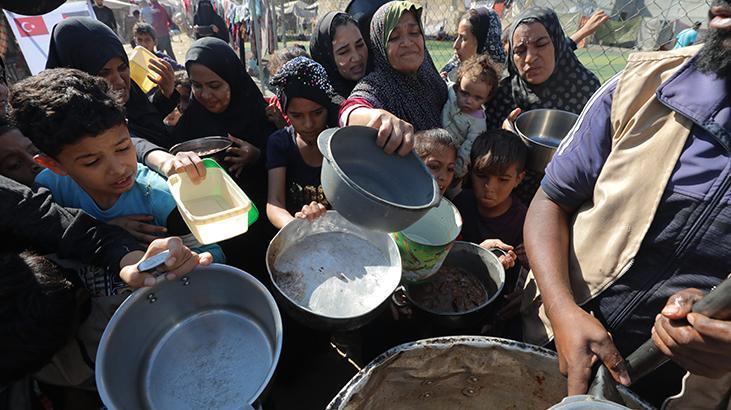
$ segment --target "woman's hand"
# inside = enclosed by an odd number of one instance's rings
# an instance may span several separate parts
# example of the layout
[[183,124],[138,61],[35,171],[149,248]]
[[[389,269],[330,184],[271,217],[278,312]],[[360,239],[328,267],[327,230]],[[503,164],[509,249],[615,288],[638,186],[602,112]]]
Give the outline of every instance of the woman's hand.
[[204,180],[206,176],[206,168],[201,158],[195,152],[180,152],[174,155],[166,154],[170,156],[162,163],[159,169],[165,175],[169,177],[174,174],[185,172],[194,184],[198,184]]
[[150,223],[154,218],[150,215],[133,215],[129,216],[119,217],[108,221],[109,224],[118,226],[122,228],[132,235],[134,238],[143,243],[149,244],[167,232],[166,227],[154,225]]
[[508,245],[498,239],[488,239],[479,244],[479,246],[487,250],[490,250],[496,248],[501,250],[505,253],[497,258],[501,263],[505,269],[509,269],[513,267],[517,259],[517,255],[515,254],[513,246]]
[[300,212],[295,213],[295,218],[306,219],[312,221],[324,215],[327,211],[326,206],[314,201],[307,205],[304,205]]
[[168,62],[161,59],[150,59],[148,66],[150,70],[157,74],[157,76],[149,75],[147,76],[151,81],[158,85],[160,90],[166,98],[170,98],[175,90],[175,74],[173,68]]
[[374,108],[371,118],[367,126],[378,129],[377,145],[382,148],[388,155],[397,151],[400,156],[405,156],[413,149],[414,139],[414,131],[413,126],[409,123],[384,110]]
[[228,171],[238,178],[243,170],[245,168],[253,164],[260,157],[260,150],[253,145],[229,134],[228,137],[234,144],[227,151],[228,156],[223,159],[230,165]]
[[157,268],[158,272],[165,273],[165,279],[170,280],[174,280],[188,273],[199,265],[206,266],[212,262],[212,255],[207,252],[200,254],[192,251],[184,245],[181,239],[177,237],[171,237],[167,238],[154,240],[148,247],[141,259],[133,261],[128,260],[131,258],[136,259],[140,258],[133,256],[143,252],[137,251],[133,252],[125,256],[121,261],[124,265],[120,271],[120,278],[131,287],[136,288],[147,286],[152,286],[156,283],[156,279],[151,273],[141,272],[137,269],[138,263],[155,255],[166,250],[170,250],[170,254],[162,265]]
[[523,111],[519,108],[515,108],[508,116],[504,121],[502,125],[502,129],[509,131],[514,132],[516,131],[514,125],[515,120],[516,120],[521,113]]
[[218,33],[219,31],[218,27],[216,25],[212,24],[211,26],[210,24],[210,27],[213,33]]

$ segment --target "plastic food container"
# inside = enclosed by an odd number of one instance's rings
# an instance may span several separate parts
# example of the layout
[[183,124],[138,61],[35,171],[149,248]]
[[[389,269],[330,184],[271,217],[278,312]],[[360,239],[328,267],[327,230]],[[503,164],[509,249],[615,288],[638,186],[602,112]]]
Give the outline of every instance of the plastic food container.
[[198,185],[193,184],[187,174],[183,173],[172,175],[168,180],[169,189],[173,195],[183,219],[194,236],[202,244],[209,244],[228,239],[246,232],[249,226],[258,219],[258,211],[253,203],[216,161],[207,158],[202,160],[207,170],[206,178]]
[[158,59],[153,53],[141,46],[137,46],[133,50],[129,57],[130,73],[131,79],[141,88],[144,93],[147,93],[158,85],[148,78],[149,75],[156,79],[159,75],[147,68],[151,59]]

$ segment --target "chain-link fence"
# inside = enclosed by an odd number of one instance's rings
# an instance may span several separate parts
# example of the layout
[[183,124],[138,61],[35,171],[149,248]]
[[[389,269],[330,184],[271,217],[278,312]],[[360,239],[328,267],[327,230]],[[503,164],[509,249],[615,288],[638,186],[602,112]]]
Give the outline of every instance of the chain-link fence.
[[[537,6],[549,7],[556,11],[567,35],[571,35],[584,25],[595,11],[602,10],[609,16],[609,20],[602,24],[595,33],[580,43],[576,53],[582,63],[604,81],[623,68],[630,53],[638,50],[647,51],[673,48],[677,33],[692,26],[694,22],[703,22],[697,42],[703,41],[710,0],[508,0],[497,3],[492,0],[476,2],[469,0],[414,0],[424,6],[423,17],[424,28],[427,39],[427,46],[437,67],[441,68],[454,54],[452,46],[460,17],[471,7],[480,6],[491,7],[501,15],[503,28],[507,28],[518,14],[528,7]],[[318,17],[332,10],[345,10],[349,0],[290,1],[276,0],[279,37],[287,41],[288,46],[294,43],[305,45],[316,22],[315,11]]]

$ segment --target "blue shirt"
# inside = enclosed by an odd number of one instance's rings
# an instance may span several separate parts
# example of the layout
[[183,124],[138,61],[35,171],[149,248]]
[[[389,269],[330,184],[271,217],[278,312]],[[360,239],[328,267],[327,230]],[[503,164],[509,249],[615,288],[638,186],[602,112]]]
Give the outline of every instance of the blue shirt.
[[698,33],[695,29],[691,28],[686,28],[676,35],[676,43],[674,49],[682,48],[685,47],[690,46],[694,44],[697,38]]
[[[101,221],[106,222],[119,217],[137,215],[151,215],[153,219],[152,224],[159,226],[167,226],[169,216],[177,206],[174,198],[170,191],[166,180],[160,175],[141,164],[137,164],[137,173],[135,183],[131,189],[121,194],[113,206],[107,209],[101,209],[85,190],[69,176],[61,176],[54,173],[50,169],[45,169],[36,176],[35,185],[44,187],[50,190],[55,202],[65,207],[81,209],[93,217]],[[225,257],[219,245],[198,245],[193,249],[198,252],[209,251],[213,256],[215,262],[221,263],[225,261]],[[184,239],[188,244],[190,239],[187,234]]]
[[[655,317],[670,296],[681,289],[693,287],[708,291],[728,275],[731,255],[731,155],[731,109],[727,94],[726,80],[697,70],[692,60],[658,88],[656,95],[662,104],[692,120],[693,127],[669,180],[653,221],[629,271],[591,302],[589,307],[612,333],[621,353],[629,353],[647,338]],[[548,166],[541,187],[552,200],[574,210],[592,198],[594,186],[611,149],[610,109],[619,76],[615,76],[596,92],[581,114],[572,133],[567,136]],[[643,204],[626,204],[640,208]]]

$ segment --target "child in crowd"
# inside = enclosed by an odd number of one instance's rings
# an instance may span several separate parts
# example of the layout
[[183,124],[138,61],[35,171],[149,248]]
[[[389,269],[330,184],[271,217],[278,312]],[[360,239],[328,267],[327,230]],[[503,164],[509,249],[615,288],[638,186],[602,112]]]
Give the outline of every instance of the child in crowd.
[[185,70],[185,67],[180,64],[171,56],[160,51],[156,51],[157,41],[156,32],[152,25],[142,22],[137,22],[133,28],[133,38],[131,42],[131,47],[141,46],[157,56],[157,57],[166,61],[172,66],[174,71]]
[[[267,70],[270,77],[274,77],[283,65],[292,60],[299,57],[310,57],[304,47],[300,45],[296,45],[278,50],[271,55],[267,63]],[[277,96],[274,95],[269,97],[264,96],[267,103],[266,114],[268,119],[280,129],[292,125],[285,113]]]
[[155,238],[154,234],[167,233],[183,236],[184,243],[197,252],[209,251],[218,263],[226,260],[219,245],[200,245],[192,236],[181,217],[165,180],[158,174],[137,162],[135,149],[130,138],[124,115],[124,107],[105,80],[74,69],[51,69],[15,84],[11,97],[14,118],[19,129],[30,138],[42,153],[34,157],[37,162],[47,168],[36,175],[35,184],[50,189],[55,202],[65,207],[80,208],[99,220],[106,222],[119,217],[139,217],[154,224],[155,232],[140,232],[133,229],[134,223],[127,229],[139,239],[149,242]]
[[457,153],[459,146],[456,139],[445,129],[439,128],[417,132],[414,136],[414,149],[416,153],[423,161],[436,180],[442,195],[444,195],[448,187],[451,185],[455,175],[455,165]]
[[471,150],[471,189],[466,189],[454,198],[454,204],[458,207],[463,219],[463,239],[477,244],[487,239],[497,239],[508,246],[498,246],[505,250],[515,249],[521,264],[528,263],[522,251],[523,235],[523,227],[527,210],[526,206],[511,193],[521,182],[525,175],[524,169],[527,157],[527,148],[517,135],[505,130],[492,130],[482,134],[475,140]]
[[466,175],[470,162],[470,153],[472,145],[477,136],[486,131],[485,114],[483,104],[489,101],[491,95],[498,85],[500,69],[487,55],[478,55],[463,62],[458,69],[456,82],[448,84],[448,99],[442,110],[442,126],[456,138],[460,146],[456,162],[456,176],[460,178]]
[[38,154],[38,150],[33,144],[19,129],[15,127],[7,116],[0,115],[0,174],[16,181],[29,187],[33,185],[35,177],[43,168],[34,161],[33,157]]
[[175,127],[179,121],[182,114],[187,108],[190,103],[192,89],[190,80],[187,75],[187,71],[183,70],[175,73],[175,89],[180,96],[175,109],[165,117],[164,122],[166,126]]
[[281,228],[296,217],[315,217],[324,212],[329,205],[324,195],[320,181],[320,174],[323,157],[317,146],[317,138],[322,131],[337,124],[338,106],[341,99],[330,84],[325,70],[321,65],[306,57],[298,57],[285,64],[271,80],[270,84],[277,92],[277,96],[292,125],[273,133],[269,138],[267,144],[268,198],[266,211],[269,219],[276,228]]

